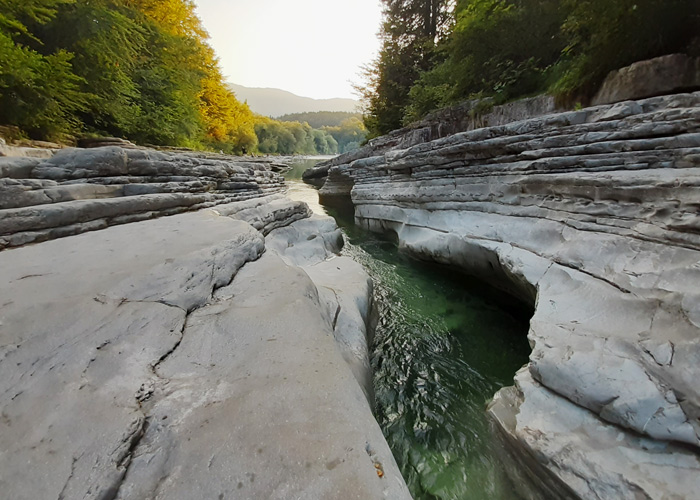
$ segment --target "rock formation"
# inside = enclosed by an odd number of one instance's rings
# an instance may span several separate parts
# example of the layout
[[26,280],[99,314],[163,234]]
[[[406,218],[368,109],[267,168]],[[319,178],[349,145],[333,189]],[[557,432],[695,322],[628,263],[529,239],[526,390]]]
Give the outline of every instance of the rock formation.
[[606,78],[601,87],[592,100],[592,105],[608,104],[631,99],[650,97],[700,89],[700,57],[690,57],[684,54],[671,54],[649,60],[640,61],[629,66],[611,72]]
[[548,114],[558,110],[553,96],[544,95],[495,106],[491,98],[469,100],[463,103],[431,113],[425,118],[406,127],[369,141],[367,145],[327,161],[322,162],[304,172],[303,179],[308,182],[327,177],[330,167],[347,164],[357,159],[376,156],[392,149],[403,149],[458,133],[485,127],[501,125],[514,121]]
[[396,233],[401,248],[419,258],[445,263],[492,282],[533,305],[529,334],[532,351],[528,365],[515,376],[515,386],[501,390],[488,408],[507,459],[518,464],[508,468],[527,498],[692,498],[700,488],[700,327],[700,92],[696,92],[587,108],[471,130],[405,148],[396,145],[366,158],[342,156],[335,159],[321,192],[326,198],[351,197],[357,222],[370,230]]
[[0,224],[5,248],[0,255],[0,490],[4,499],[77,498],[112,499],[272,498],[411,498],[371,411],[365,329],[371,298],[370,280],[358,264],[336,254],[343,240],[332,218],[312,216],[307,206],[284,197],[282,179],[263,164],[191,154],[175,154],[117,147],[62,150],[48,159],[3,158]]
[[60,150],[48,158],[0,157],[0,248],[16,246],[150,218],[180,213],[279,192],[284,189],[283,178],[260,163],[222,159],[201,153],[194,154],[170,153],[141,149],[126,149],[114,146],[89,149],[68,148]]

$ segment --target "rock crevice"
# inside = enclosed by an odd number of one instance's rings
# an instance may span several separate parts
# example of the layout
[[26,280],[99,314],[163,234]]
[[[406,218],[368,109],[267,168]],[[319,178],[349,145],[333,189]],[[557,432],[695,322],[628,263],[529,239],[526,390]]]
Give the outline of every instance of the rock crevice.
[[[322,193],[326,198],[351,197],[357,223],[371,230],[395,232],[401,248],[420,258],[451,265],[490,281],[536,305],[528,336],[533,349],[527,368],[516,375],[516,389],[501,390],[489,408],[512,459],[546,479],[543,489],[565,497],[596,498],[687,497],[699,487],[700,395],[695,384],[700,358],[700,289],[700,234],[697,230],[700,193],[700,92],[624,102],[543,116],[462,132],[406,148],[395,146],[368,157],[338,157],[330,167]],[[531,498],[547,497],[533,488]],[[610,464],[606,473],[596,463]],[[561,423],[551,421],[561,412]]]

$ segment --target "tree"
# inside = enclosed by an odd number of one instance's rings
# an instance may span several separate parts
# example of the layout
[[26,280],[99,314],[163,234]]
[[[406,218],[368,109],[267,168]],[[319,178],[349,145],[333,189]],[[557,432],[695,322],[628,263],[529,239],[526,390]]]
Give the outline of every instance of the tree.
[[[385,22],[383,46],[376,64],[369,69],[370,86],[364,93],[368,113],[366,123],[374,135],[420,119],[432,110],[472,98],[491,97],[496,104],[548,91],[565,101],[585,101],[592,96],[609,72],[637,61],[671,53],[700,51],[700,2],[694,0],[458,0],[455,6],[455,21],[449,34],[438,38],[430,59],[422,58],[406,49],[415,46],[396,23]],[[423,66],[411,61],[428,61]],[[386,12],[393,15],[400,6]]]
[[232,152],[255,149],[257,141],[254,129],[255,116],[225,85],[215,54],[207,42],[207,34],[196,15],[194,2],[188,0],[0,0],[0,120],[4,123],[17,125],[37,138],[56,137],[82,130],[126,137],[140,142],[201,148],[205,146]]
[[287,114],[276,118],[280,121],[297,121],[302,123],[305,122],[315,129],[319,129],[323,127],[332,127],[339,126],[345,120],[352,117],[361,118],[362,117],[361,113],[343,112],[320,111],[318,112],[308,112]]
[[637,61],[671,53],[688,51],[693,43],[697,44],[700,31],[700,3],[696,0],[618,0],[613,2],[604,0],[561,0],[568,14],[561,28],[568,42],[561,55],[557,69],[559,77],[552,88],[555,93],[571,97],[592,95],[609,72]]
[[60,8],[53,22],[42,26],[36,26],[35,31],[42,41],[42,49],[58,49],[74,54],[72,65],[73,71],[83,80],[82,91],[89,95],[87,108],[77,115],[87,127],[114,135],[129,136],[141,114],[139,89],[133,78],[135,67],[146,47],[148,32],[135,18],[132,11],[110,0],[77,0]]
[[58,9],[71,0],[2,0],[0,14],[0,122],[17,126],[35,138],[59,139],[80,129],[80,122],[74,115],[86,108],[88,95],[80,90],[82,80],[72,72],[72,54],[60,49],[40,53],[34,48],[42,45],[29,27],[47,24],[55,17]]
[[454,29],[440,48],[444,55],[444,60],[422,75],[411,91],[411,105],[407,109],[405,121],[414,121],[432,110],[454,102],[477,96],[493,96],[497,102],[504,102],[515,97],[537,92],[547,86],[548,71],[558,59],[565,44],[560,28],[566,16],[560,0],[464,0],[457,3]]
[[435,45],[448,33],[452,18],[452,2],[448,0],[382,0],[384,7],[383,13],[384,19],[380,34],[382,44],[378,58],[364,71],[368,86],[358,89],[363,99],[365,110],[365,123],[371,137],[383,134],[401,126],[404,110],[409,102],[408,96],[410,89],[422,71],[426,71],[434,65]]
[[342,122],[338,127],[324,127],[323,130],[330,134],[334,138],[337,143],[337,151],[341,153],[347,152],[357,148],[365,139],[367,134],[367,130],[362,121],[356,117],[350,117]]

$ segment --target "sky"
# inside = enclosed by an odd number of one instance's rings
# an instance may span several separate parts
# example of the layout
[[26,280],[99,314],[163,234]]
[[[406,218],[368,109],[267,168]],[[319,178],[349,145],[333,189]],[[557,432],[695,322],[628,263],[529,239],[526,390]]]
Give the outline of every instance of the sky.
[[380,0],[194,0],[197,7],[197,13],[210,36],[209,42],[219,57],[222,71],[227,81],[248,87],[266,87],[283,89],[304,97],[321,98],[345,97],[357,98],[350,82],[362,83],[361,66],[369,63],[375,58],[379,48],[377,36],[381,20]]

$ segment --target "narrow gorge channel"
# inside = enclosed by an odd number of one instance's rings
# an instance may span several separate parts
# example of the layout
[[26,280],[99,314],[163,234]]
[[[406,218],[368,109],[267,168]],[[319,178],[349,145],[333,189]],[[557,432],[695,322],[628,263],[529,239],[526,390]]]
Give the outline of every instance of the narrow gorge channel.
[[415,499],[492,499],[507,500],[519,498],[501,470],[495,455],[485,408],[486,403],[499,388],[512,384],[514,373],[527,361],[530,350],[526,336],[531,311],[480,282],[445,268],[416,261],[400,254],[394,241],[356,227],[350,210],[319,206],[317,190],[301,181],[301,172],[317,163],[316,158],[298,161],[286,175],[290,198],[307,202],[314,211],[334,216],[345,235],[344,253],[363,265],[373,280],[378,322],[370,349],[376,399],[375,414]]

